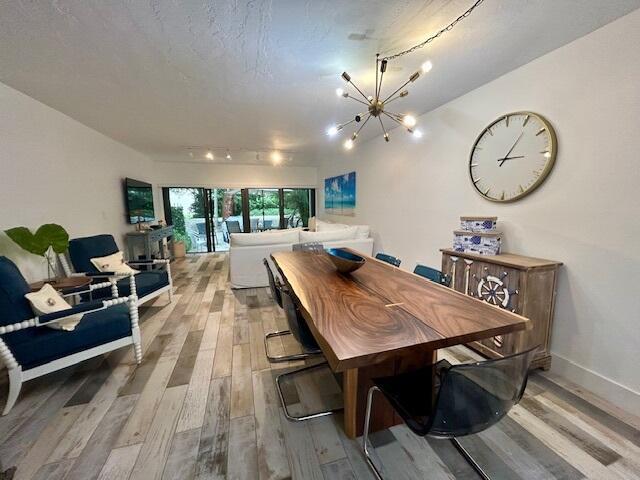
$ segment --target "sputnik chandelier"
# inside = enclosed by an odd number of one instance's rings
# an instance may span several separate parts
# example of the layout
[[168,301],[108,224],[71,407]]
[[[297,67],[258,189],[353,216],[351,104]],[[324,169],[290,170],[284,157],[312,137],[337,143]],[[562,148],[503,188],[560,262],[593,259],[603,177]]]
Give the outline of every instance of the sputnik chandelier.
[[475,8],[485,0],[477,0],[470,8],[448,25],[421,43],[398,53],[380,58],[380,54],[376,54],[376,78],[374,95],[365,95],[352,80],[351,76],[346,72],[342,73],[341,77],[347,84],[352,86],[364,100],[360,99],[341,88],[336,89],[336,95],[353,100],[365,106],[366,110],[358,114],[352,119],[344,123],[332,126],[327,131],[328,136],[334,136],[347,126],[353,123],[360,125],[344,143],[344,149],[351,150],[360,132],[371,118],[378,118],[386,143],[390,139],[389,134],[383,122],[383,116],[400,125],[416,138],[422,137],[422,132],[415,128],[416,118],[409,114],[400,114],[392,112],[388,108],[389,104],[397,99],[407,97],[410,92],[405,88],[410,83],[415,82],[421,75],[429,72],[433,66],[428,60],[423,63],[421,69],[412,74],[407,81],[385,98],[381,95],[384,74],[387,69],[387,62],[413,52],[425,46],[445,33],[453,29],[456,24],[471,14]]

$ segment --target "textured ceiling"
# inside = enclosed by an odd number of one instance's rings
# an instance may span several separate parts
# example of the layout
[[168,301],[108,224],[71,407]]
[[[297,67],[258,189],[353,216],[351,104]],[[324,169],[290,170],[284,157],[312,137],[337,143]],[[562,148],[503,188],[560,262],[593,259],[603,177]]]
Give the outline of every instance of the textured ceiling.
[[[111,137],[160,160],[204,161],[205,148],[213,148],[217,162],[222,160],[228,148],[236,163],[267,163],[270,149],[282,149],[285,163],[298,164],[313,163],[336,153],[340,142],[329,141],[324,134],[327,126],[353,116],[359,104],[335,97],[334,89],[343,85],[338,76],[346,69],[358,84],[371,91],[374,53],[389,54],[418,42],[467,9],[473,0],[255,0],[201,1],[0,0],[0,80]],[[398,108],[419,115],[585,34],[639,7],[640,0],[486,0],[476,13],[426,49],[391,63],[385,81],[386,88],[393,88],[410,75],[428,57],[435,64],[431,74],[412,85],[410,96],[398,102]],[[362,138],[379,134],[378,128],[365,128]]]

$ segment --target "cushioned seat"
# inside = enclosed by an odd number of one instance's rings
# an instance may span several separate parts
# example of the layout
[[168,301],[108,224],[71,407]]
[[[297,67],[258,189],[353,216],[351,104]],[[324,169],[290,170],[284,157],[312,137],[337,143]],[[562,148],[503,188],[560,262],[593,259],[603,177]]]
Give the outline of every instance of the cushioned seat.
[[[136,288],[138,297],[141,298],[161,288],[169,285],[169,279],[167,271],[153,270],[155,271],[145,271],[135,275]],[[120,296],[126,296],[130,295],[130,287],[129,278],[118,281],[118,290]]]
[[79,352],[122,338],[131,336],[131,323],[128,306],[123,304],[111,307],[107,309],[84,315],[81,321],[73,331],[56,330],[45,326],[10,333],[3,335],[3,339],[23,369],[29,369],[72,354]]
[[[109,255],[120,251],[112,235],[96,235],[96,236],[72,239],[69,245],[69,256],[76,272],[99,273],[92,263],[90,259]],[[148,270],[135,275],[137,297],[142,298],[170,284],[168,271],[164,270]],[[130,281],[128,277],[117,281],[119,296],[125,297],[130,295]],[[111,296],[110,291],[103,290],[92,293],[93,300]],[[98,278],[93,281],[96,283],[105,281],[104,278]],[[89,296],[84,294],[83,301],[89,300]]]

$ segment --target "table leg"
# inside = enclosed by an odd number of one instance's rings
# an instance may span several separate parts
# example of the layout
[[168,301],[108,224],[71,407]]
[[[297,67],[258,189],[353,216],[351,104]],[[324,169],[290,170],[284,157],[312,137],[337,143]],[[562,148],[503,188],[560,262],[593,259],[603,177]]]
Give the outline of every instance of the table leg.
[[[343,377],[344,419],[345,432],[349,438],[355,438],[363,434],[367,395],[369,389],[373,384],[371,378],[389,376],[417,369],[436,362],[436,351],[420,351],[406,356],[393,358],[388,361],[369,366],[346,370]],[[397,415],[391,406],[383,397],[379,396],[374,404],[371,416],[371,432],[381,430],[403,422],[402,419]]]

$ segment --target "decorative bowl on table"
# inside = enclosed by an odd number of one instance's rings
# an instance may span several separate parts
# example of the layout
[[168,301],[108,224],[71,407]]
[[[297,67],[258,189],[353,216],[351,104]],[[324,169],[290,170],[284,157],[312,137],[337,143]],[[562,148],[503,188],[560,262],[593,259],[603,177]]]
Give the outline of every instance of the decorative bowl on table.
[[328,248],[326,251],[330,259],[340,273],[350,273],[360,268],[365,262],[365,258],[341,248]]

